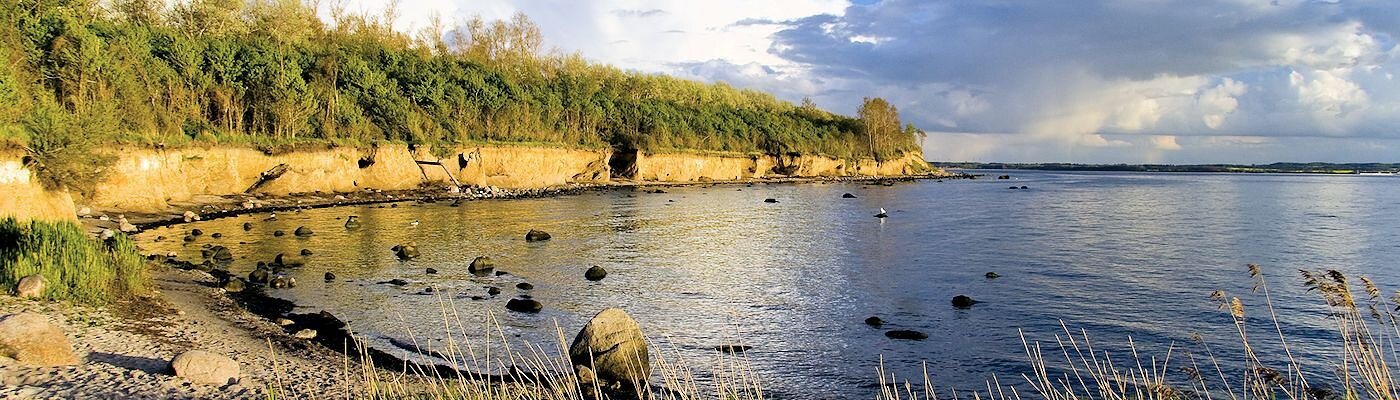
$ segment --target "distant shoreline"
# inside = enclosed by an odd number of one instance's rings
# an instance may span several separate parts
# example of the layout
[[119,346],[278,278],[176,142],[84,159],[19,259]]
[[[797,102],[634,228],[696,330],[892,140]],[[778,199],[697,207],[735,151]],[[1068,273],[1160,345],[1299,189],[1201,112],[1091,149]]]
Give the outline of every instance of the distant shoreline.
[[1016,170],[1073,171],[1140,172],[1197,172],[1220,173],[1270,173],[1293,174],[1349,175],[1366,174],[1400,174],[1400,163],[1278,163],[1253,165],[1235,164],[1197,164],[1181,165],[1159,164],[1085,164],[1063,163],[984,163],[962,162],[931,162],[935,167],[949,169]]

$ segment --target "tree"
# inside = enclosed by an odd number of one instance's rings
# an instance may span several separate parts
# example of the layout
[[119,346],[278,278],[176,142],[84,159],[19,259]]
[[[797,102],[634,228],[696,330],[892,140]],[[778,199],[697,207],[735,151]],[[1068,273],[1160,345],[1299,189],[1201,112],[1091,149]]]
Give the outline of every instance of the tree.
[[884,154],[892,149],[892,145],[897,143],[898,137],[901,133],[898,112],[896,108],[880,97],[865,97],[858,113],[858,117],[861,123],[862,130],[866,137],[870,155],[878,161],[882,161]]

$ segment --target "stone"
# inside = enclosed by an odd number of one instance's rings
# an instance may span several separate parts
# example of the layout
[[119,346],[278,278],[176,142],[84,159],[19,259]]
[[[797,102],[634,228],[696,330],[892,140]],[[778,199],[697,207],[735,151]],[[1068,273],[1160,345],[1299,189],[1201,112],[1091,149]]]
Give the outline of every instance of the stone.
[[1021,186],[1020,185],[1019,189],[1029,189],[1028,186],[1023,186],[1025,185]]
[[300,237],[308,237],[313,235],[313,231],[305,226],[300,226],[294,230],[294,235]]
[[348,217],[344,226],[347,229],[355,229],[360,227],[361,225],[357,216],[352,215]]
[[603,268],[599,266],[592,266],[585,272],[584,276],[586,280],[593,281],[598,281],[604,279],[607,275],[607,271]]
[[964,295],[957,295],[952,298],[951,302],[954,307],[959,308],[969,308],[977,302],[968,296]]
[[285,274],[278,273],[273,275],[268,282],[268,286],[272,288],[291,288],[296,286],[296,282],[294,278]]
[[222,238],[222,233],[216,232],[211,234],[211,237],[217,239]]
[[21,364],[42,367],[48,367],[79,364],[79,360],[73,353],[73,348],[61,328],[42,315],[33,313],[19,313],[0,318],[0,356],[7,357]]
[[885,322],[880,318],[875,316],[871,316],[864,320],[865,324],[870,326],[877,327],[882,326]]
[[382,281],[378,283],[383,284],[389,284],[397,286],[404,286],[409,284],[410,282],[404,279],[398,278],[387,281]]
[[533,285],[527,282],[521,282],[516,285],[517,288],[523,290],[531,290],[535,287]]
[[1000,277],[999,273],[993,272],[988,272],[984,275],[986,279],[995,279]]
[[200,216],[192,211],[185,211],[182,215],[183,221],[187,223],[196,221],[200,220]]
[[229,357],[203,350],[190,350],[176,356],[171,362],[171,367],[176,375],[195,383],[221,386],[237,382],[240,372],[240,367],[238,363]]
[[254,270],[250,272],[248,277],[248,281],[255,283],[260,283],[265,284],[269,282],[271,273],[270,270],[264,267],[259,267]]
[[529,242],[545,241],[550,240],[552,236],[548,233],[540,230],[530,229],[527,233],[525,237],[526,241]]
[[436,274],[439,272],[435,269],[430,267],[431,268],[426,268],[425,274]]
[[224,283],[223,288],[226,292],[236,293],[240,292],[244,290],[246,285],[244,281],[240,278],[235,277],[231,279]]
[[329,272],[325,272],[324,276],[324,280],[330,282],[328,281],[332,281],[336,279],[336,275],[334,273],[327,271]]
[[[192,242],[196,240],[195,236],[187,235],[185,236],[181,239],[185,242]],[[103,238],[103,240],[105,240],[111,236],[104,235],[102,236],[108,236]],[[104,234],[109,231],[105,230],[104,229]]]
[[295,268],[304,266],[307,263],[304,257],[297,255],[290,255],[283,253],[279,253],[274,259],[273,264],[279,266],[289,268]]
[[768,198],[763,201],[766,203],[776,203],[780,202],[776,199],[772,198]]
[[293,334],[294,337],[300,339],[309,340],[315,338],[317,335],[317,331],[310,329],[301,329]]
[[747,345],[725,344],[723,345],[715,346],[715,349],[723,353],[729,353],[733,354],[744,353],[752,349],[752,346]]
[[244,231],[248,231],[252,229],[252,224],[248,222],[244,222],[246,223],[243,223],[242,228]]
[[227,247],[219,245],[220,246],[214,246],[209,249],[210,255],[209,257],[215,261],[224,262],[230,262],[234,260],[234,258],[231,252]]
[[537,313],[543,309],[542,303],[532,299],[517,298],[509,300],[506,305],[507,309],[512,311],[526,313]]
[[410,243],[408,244],[402,244],[392,247],[391,249],[400,260],[410,260],[419,257],[420,254],[415,244]]
[[42,298],[48,285],[47,279],[41,275],[35,274],[26,276],[20,279],[16,286],[16,296],[23,298]]
[[842,198],[852,199],[857,197],[851,193],[844,193],[842,196]]
[[310,250],[304,248],[300,250],[299,254],[302,256],[309,256],[313,254],[314,253]]
[[276,230],[273,232],[273,236],[276,237],[280,237],[285,235],[285,232],[281,230]]
[[282,326],[289,326],[295,324],[295,322],[287,318],[278,318],[274,321],[277,325]]
[[196,228],[189,231],[189,235],[194,236],[202,236],[204,232],[200,229]]
[[490,257],[484,256],[479,256],[474,259],[469,266],[469,272],[478,275],[485,275],[494,269],[494,262]]
[[118,230],[124,233],[130,233],[135,232],[139,230],[135,225],[130,223],[125,217],[119,217],[118,222],[119,229]]
[[893,339],[906,340],[923,340],[929,337],[926,333],[910,330],[892,330],[885,332],[885,336]]
[[595,315],[576,336],[569,348],[569,357],[580,379],[596,380],[598,386],[611,398],[630,398],[646,387],[646,382],[652,371],[646,342],[639,326],[625,311],[617,308],[608,308]]
[[502,289],[498,287],[488,287],[487,290],[488,295],[495,296],[495,295],[499,295],[502,291]]

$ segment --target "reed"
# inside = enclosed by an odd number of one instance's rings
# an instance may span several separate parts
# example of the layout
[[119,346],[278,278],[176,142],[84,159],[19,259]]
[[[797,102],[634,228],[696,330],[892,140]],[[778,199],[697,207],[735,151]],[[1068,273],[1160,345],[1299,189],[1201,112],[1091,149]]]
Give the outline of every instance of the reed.
[[44,292],[44,298],[50,300],[68,300],[89,304],[101,304],[127,296],[146,292],[149,282],[144,261],[127,235],[119,234],[105,242],[98,242],[76,223],[64,221],[58,222],[31,221],[22,223],[13,218],[0,219],[0,290],[12,294],[20,278],[35,274],[43,275],[49,283]]

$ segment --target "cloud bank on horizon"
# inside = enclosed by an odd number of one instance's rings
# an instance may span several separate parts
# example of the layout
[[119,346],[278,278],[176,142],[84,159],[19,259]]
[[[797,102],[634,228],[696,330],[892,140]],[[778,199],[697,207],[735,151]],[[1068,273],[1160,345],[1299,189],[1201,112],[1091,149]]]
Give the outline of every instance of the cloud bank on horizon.
[[[740,1],[536,0],[519,2],[430,0],[399,5],[399,28],[411,32],[435,13],[448,22],[476,15],[495,20],[522,11],[538,22],[550,46],[624,68],[662,73],[766,91],[795,102],[806,96],[832,111],[852,114],[864,96],[882,96],[900,108],[902,118],[931,132],[925,154],[930,160],[965,161],[1171,162],[1400,161],[1400,87],[1394,77],[1400,70],[1400,2],[1385,0],[1206,0],[1186,3],[1152,0],[1022,2],[999,0],[894,0],[849,2],[844,0]],[[350,6],[375,10],[383,5],[363,0]]]

